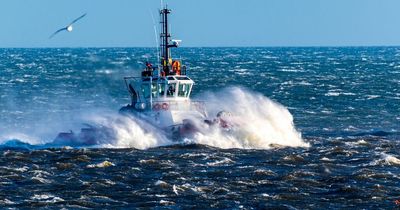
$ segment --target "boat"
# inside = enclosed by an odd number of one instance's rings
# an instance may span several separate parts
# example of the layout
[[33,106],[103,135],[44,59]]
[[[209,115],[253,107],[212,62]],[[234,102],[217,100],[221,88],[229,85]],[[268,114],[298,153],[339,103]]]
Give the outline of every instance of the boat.
[[[141,119],[147,122],[164,133],[169,139],[177,141],[190,137],[199,132],[203,126],[218,126],[226,130],[231,129],[231,124],[225,120],[229,113],[223,111],[219,112],[215,118],[210,120],[207,115],[204,102],[192,100],[190,97],[195,83],[188,75],[188,71],[186,66],[182,64],[182,60],[172,58],[171,53],[172,49],[179,47],[181,40],[172,40],[169,28],[168,16],[172,11],[165,6],[160,12],[160,22],[161,26],[160,37],[160,45],[157,65],[155,66],[148,62],[139,76],[127,76],[123,78],[131,102],[119,110],[119,113]],[[112,130],[103,125],[91,125],[85,124],[85,128],[81,129],[80,133],[68,132],[59,133],[54,142],[61,143],[69,142],[72,144],[94,145],[100,143],[105,139],[113,138],[114,134]]]
[[192,100],[190,97],[195,83],[188,75],[188,71],[186,66],[182,64],[182,60],[172,58],[171,50],[178,47],[181,41],[172,39],[169,28],[168,16],[172,11],[166,7],[160,10],[160,24],[161,24],[159,53],[157,66],[153,67],[150,63],[146,62],[146,68],[141,72],[141,76],[137,77],[130,76],[124,78],[125,84],[128,92],[131,99],[131,103],[120,109],[120,113],[127,114],[131,114],[145,120],[151,124],[164,131],[172,139],[179,139],[189,136],[198,131],[198,129],[195,122],[204,122],[213,123],[208,118],[204,102]]

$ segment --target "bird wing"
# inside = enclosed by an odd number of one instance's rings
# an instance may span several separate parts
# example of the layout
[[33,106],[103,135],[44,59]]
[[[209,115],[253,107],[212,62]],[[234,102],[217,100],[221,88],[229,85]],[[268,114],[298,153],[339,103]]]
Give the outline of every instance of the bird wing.
[[50,39],[60,32],[68,29],[66,28],[68,27],[63,27],[65,28],[62,28],[53,33],[49,38]]
[[78,21],[79,20],[86,16],[87,13],[84,14],[72,21],[69,25],[71,25]]

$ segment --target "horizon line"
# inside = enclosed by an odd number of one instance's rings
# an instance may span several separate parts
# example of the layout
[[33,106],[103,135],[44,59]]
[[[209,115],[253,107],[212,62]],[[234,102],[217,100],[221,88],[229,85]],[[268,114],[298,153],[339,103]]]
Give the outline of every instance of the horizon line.
[[[337,48],[358,48],[365,47],[363,48],[376,47],[400,47],[400,45],[271,45],[269,46],[188,46],[178,47],[181,48],[332,48],[330,47]],[[66,46],[62,46],[56,47],[58,46],[38,47],[1,47],[0,45],[0,49],[86,49],[91,49],[89,48],[95,49],[100,48],[104,49],[105,48],[147,48],[152,49],[158,47],[150,46],[96,46],[74,46],[70,47]]]

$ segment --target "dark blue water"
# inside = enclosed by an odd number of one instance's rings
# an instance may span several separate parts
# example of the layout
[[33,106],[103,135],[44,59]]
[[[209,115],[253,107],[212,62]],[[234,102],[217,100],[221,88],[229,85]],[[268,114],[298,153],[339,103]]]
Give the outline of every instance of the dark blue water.
[[[147,60],[154,62],[155,50],[150,48],[68,49],[0,49],[0,207],[5,208],[43,207],[56,208],[122,208],[145,207],[190,208],[280,208],[284,209],[357,208],[378,209],[396,208],[395,200],[400,198],[400,62],[400,48],[394,47],[358,48],[179,48],[175,55],[182,58],[190,70],[189,75],[196,83],[192,97],[204,99],[209,92],[217,92],[218,96],[239,99],[251,94],[250,103],[261,94],[265,97],[251,104],[238,101],[221,100],[221,106],[248,106],[255,107],[249,116],[256,115],[261,110],[270,116],[266,121],[250,118],[247,123],[261,129],[252,132],[261,135],[262,140],[245,145],[238,136],[231,143],[222,136],[208,136],[207,140],[189,142],[194,144],[171,144],[155,135],[143,133],[138,123],[116,120],[118,108],[130,102],[122,77],[138,73]],[[79,130],[83,124],[94,119],[113,126],[119,133],[119,138],[90,147],[55,147],[51,143],[59,131]],[[301,133],[303,145],[298,145],[292,137],[278,138],[294,131],[284,126],[277,130],[277,125],[291,120],[287,115],[277,114],[276,105],[267,106],[267,97],[281,104],[290,111],[297,132]],[[268,132],[262,133],[264,125]]]

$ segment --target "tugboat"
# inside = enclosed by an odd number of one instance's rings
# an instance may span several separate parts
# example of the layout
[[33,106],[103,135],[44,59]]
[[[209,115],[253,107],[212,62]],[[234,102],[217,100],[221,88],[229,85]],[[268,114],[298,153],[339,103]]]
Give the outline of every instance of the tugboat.
[[[218,126],[224,130],[231,130],[232,124],[228,121],[230,113],[222,111],[217,114],[216,118],[209,120],[205,108],[205,103],[201,101],[194,101],[189,98],[193,89],[194,81],[187,74],[187,67],[183,65],[181,60],[173,59],[171,55],[171,49],[179,46],[181,40],[173,40],[169,32],[168,23],[168,16],[172,11],[166,7],[160,10],[161,27],[160,40],[159,62],[155,67],[147,61],[146,66],[138,77],[132,76],[124,77],[125,84],[132,102],[118,110],[122,114],[136,117],[141,119],[161,130],[172,140],[178,141],[186,137],[190,137],[201,130],[200,128],[204,126]],[[77,134],[71,131],[67,132],[59,133],[54,142],[56,144],[64,144],[68,141],[72,145],[94,145],[100,143],[104,140],[111,139],[115,136],[112,129],[102,125],[91,125],[85,124],[86,127],[81,129],[81,133]]]
[[141,77],[124,77],[126,87],[131,99],[131,103],[120,109],[120,113],[127,114],[131,114],[147,121],[151,124],[165,131],[173,139],[178,139],[186,135],[193,133],[196,129],[193,122],[199,120],[204,121],[207,117],[203,102],[190,100],[190,97],[194,82],[187,74],[187,69],[185,65],[182,65],[182,61],[177,59],[173,59],[171,55],[171,49],[179,46],[181,40],[173,40],[169,32],[168,23],[168,16],[172,11],[166,7],[160,10],[161,28],[160,39],[159,64],[154,68],[150,63],[146,62],[146,67],[141,73]]

